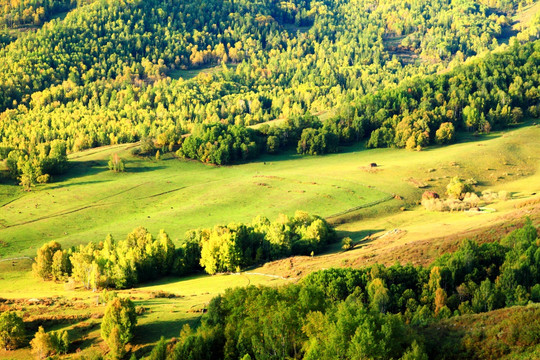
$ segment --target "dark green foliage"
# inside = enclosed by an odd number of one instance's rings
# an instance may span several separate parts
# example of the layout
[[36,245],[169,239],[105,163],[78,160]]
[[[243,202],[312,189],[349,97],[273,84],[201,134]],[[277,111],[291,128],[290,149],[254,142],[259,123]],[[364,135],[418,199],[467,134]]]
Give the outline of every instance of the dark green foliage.
[[297,147],[297,152],[301,154],[318,155],[329,153],[334,153],[338,151],[338,137],[334,134],[323,129],[317,129],[309,128],[303,130],[302,134]]
[[256,140],[255,131],[241,126],[216,123],[208,125],[205,124],[196,126],[191,134],[183,142],[178,154],[185,157],[199,160],[202,162],[223,165],[242,160],[243,161],[256,157],[259,153],[259,149]]
[[350,298],[327,310],[326,315],[316,312],[308,314],[303,330],[308,337],[304,359],[337,359],[341,358],[350,359],[398,359],[411,342],[406,333],[406,326],[399,315],[386,315],[379,312],[366,309],[360,301]]
[[0,32],[0,49],[14,40],[15,40],[15,37],[6,29],[1,29]]

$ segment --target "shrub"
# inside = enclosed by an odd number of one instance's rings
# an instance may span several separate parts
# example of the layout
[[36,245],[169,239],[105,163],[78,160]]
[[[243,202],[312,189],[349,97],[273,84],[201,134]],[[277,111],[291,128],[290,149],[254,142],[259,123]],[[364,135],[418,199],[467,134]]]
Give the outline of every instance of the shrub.
[[447,186],[446,190],[447,194],[450,198],[461,199],[465,193],[472,192],[473,192],[473,190],[472,185],[470,181],[463,181],[458,177],[454,177]]
[[47,333],[44,331],[43,327],[40,326],[38,331],[35,335],[33,340],[31,341],[32,353],[34,353],[38,359],[46,358],[52,355],[63,354],[67,353],[69,348],[69,338],[68,334],[66,330]]
[[455,128],[453,124],[449,122],[446,122],[441,124],[439,128],[436,132],[435,137],[438,144],[447,144],[453,142],[453,141],[455,137]]
[[353,247],[353,242],[351,238],[350,237],[346,237],[342,239],[342,249],[346,251],[352,249]]

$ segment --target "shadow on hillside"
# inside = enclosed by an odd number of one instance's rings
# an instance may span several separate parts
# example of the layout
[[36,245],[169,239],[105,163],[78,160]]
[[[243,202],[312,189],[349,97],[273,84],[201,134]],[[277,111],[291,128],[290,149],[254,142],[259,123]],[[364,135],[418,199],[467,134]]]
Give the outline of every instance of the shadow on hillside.
[[352,239],[354,245],[353,249],[357,249],[363,247],[371,242],[376,239],[372,235],[379,232],[384,231],[384,229],[365,229],[367,230],[355,231],[337,231],[337,241],[328,245],[326,249],[319,255],[329,255],[337,253],[343,251],[342,246],[342,238],[348,237]]
[[[107,160],[92,160],[88,161],[70,161],[67,172],[59,176],[54,176],[52,181],[60,183],[57,186],[50,188],[52,189],[69,186],[78,185],[82,185],[103,182],[110,181],[112,180],[95,180],[84,182],[79,182],[71,184],[60,184],[68,180],[75,179],[85,176],[93,176],[105,172],[110,172]],[[140,173],[161,170],[167,167],[163,165],[149,166],[138,166],[138,161],[128,161],[126,164],[125,174],[136,173]]]
[[83,181],[74,183],[64,184],[57,184],[46,189],[49,190],[53,190],[61,188],[67,188],[77,186],[81,186],[94,184],[111,182],[111,180],[91,180],[89,181]]
[[154,346],[153,344],[159,341],[162,336],[166,339],[170,339],[176,337],[178,337],[184,325],[189,324],[193,329],[199,321],[199,318],[195,319],[177,320],[166,320],[158,319],[150,323],[139,325],[136,328],[132,344],[142,346],[135,351],[135,355],[139,358],[149,354]]
[[79,350],[83,350],[89,348],[90,348],[97,344],[97,338],[93,337],[89,338],[85,336],[87,336],[87,334],[84,335],[85,339],[78,339],[72,342],[70,346],[70,347],[74,352],[78,352]]
[[166,169],[166,166],[161,165],[155,166],[145,166],[133,167],[131,168],[127,166],[130,164],[127,164],[126,167],[126,173],[138,173],[154,171]]

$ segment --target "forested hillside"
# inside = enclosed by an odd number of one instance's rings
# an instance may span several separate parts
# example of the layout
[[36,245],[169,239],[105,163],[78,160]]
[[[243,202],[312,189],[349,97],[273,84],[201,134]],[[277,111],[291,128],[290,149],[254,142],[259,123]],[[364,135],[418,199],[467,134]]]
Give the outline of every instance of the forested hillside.
[[0,359],[110,359],[189,360],[360,359],[394,360],[540,359],[540,152],[540,0],[0,0]]
[[[244,141],[243,155],[208,155],[215,150],[183,149],[180,155],[220,164],[251,157],[258,152],[274,152],[281,147],[295,147],[302,136],[303,142],[299,152],[314,154],[336,151],[338,145],[371,137],[370,146],[424,146],[436,140],[435,133],[443,122],[482,131],[519,120],[521,114],[537,114],[538,90],[538,45],[521,48],[516,40],[505,55],[513,66],[502,65],[498,57],[481,65],[475,64],[454,74],[466,78],[452,80],[442,75],[424,85],[424,79],[407,86],[408,95],[392,95],[392,90],[379,96],[414,97],[404,107],[393,102],[381,107],[380,99],[369,96],[373,91],[394,88],[403,80],[438,71],[495,48],[511,24],[511,16],[527,4],[516,1],[487,2],[459,1],[387,1],[379,4],[368,1],[327,1],[261,2],[237,1],[173,2],[153,0],[81,3],[63,19],[52,20],[39,30],[25,34],[14,41],[13,32],[3,30],[0,40],[5,45],[0,51],[0,158],[7,159],[12,178],[24,175],[31,184],[41,175],[60,173],[61,167],[49,170],[43,161],[62,162],[60,158],[42,146],[58,140],[68,153],[92,147],[148,139],[153,148],[169,151],[183,147],[184,134],[192,133],[194,125],[222,123],[242,127],[279,118],[289,118],[330,111],[338,113],[333,125],[306,124],[312,129],[286,142],[280,135],[264,130],[261,139]],[[194,69],[221,64],[219,71],[187,81],[181,79],[182,69]],[[491,97],[485,103],[463,98],[460,93],[478,88]],[[539,36],[534,20],[519,39],[523,43]],[[5,5],[3,11],[12,28],[17,7]],[[77,4],[52,2],[43,5],[48,9],[71,8]],[[519,72],[518,84],[504,74]],[[424,107],[410,116],[411,108],[419,104]],[[481,86],[485,74],[493,78]],[[459,92],[448,93],[451,83]],[[219,152],[232,152],[226,144]],[[450,99],[439,96],[438,91],[450,95]],[[208,148],[208,139],[197,145]],[[503,98],[498,107],[491,101]],[[19,22],[26,23],[26,16],[19,16]],[[39,4],[35,3],[24,9],[35,9]],[[475,74],[477,68],[487,68]]]

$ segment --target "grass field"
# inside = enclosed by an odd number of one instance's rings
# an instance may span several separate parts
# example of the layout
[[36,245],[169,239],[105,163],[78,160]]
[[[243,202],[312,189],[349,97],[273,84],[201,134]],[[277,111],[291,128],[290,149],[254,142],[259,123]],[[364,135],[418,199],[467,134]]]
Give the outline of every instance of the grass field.
[[[124,145],[90,151],[73,156],[73,168],[68,177],[52,184],[40,187],[29,193],[21,193],[8,186],[0,200],[2,205],[0,237],[6,245],[0,249],[1,257],[34,254],[37,246],[48,240],[57,240],[64,245],[73,245],[91,240],[100,241],[109,233],[120,239],[137,226],[144,226],[154,233],[164,228],[173,239],[182,238],[186,230],[237,221],[248,221],[260,214],[273,218],[280,213],[292,214],[299,209],[326,216],[364,204],[389,198],[388,192],[365,185],[362,181],[363,172],[358,169],[359,162],[343,163],[338,155],[321,158],[301,157],[294,155],[271,157],[255,163],[228,167],[218,167],[170,158],[158,162],[129,158],[128,146]],[[107,170],[107,157],[115,151],[128,160],[126,173],[116,174]],[[335,171],[319,172],[323,164]],[[353,154],[343,155],[351,159]]]

